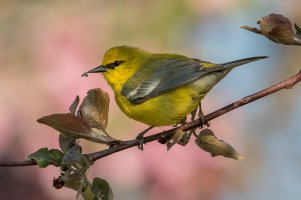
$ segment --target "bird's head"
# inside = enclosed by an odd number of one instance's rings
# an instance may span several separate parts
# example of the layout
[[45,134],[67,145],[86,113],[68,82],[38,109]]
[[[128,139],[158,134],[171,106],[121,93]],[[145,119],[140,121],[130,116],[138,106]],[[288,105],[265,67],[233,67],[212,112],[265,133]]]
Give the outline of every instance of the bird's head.
[[83,74],[82,76],[87,76],[88,73],[103,73],[104,77],[109,83],[109,84],[114,86],[117,82],[121,84],[127,81],[130,77],[134,75],[138,69],[142,67],[144,62],[145,62],[151,54],[136,47],[126,46],[118,46],[110,49],[105,52],[101,65]]

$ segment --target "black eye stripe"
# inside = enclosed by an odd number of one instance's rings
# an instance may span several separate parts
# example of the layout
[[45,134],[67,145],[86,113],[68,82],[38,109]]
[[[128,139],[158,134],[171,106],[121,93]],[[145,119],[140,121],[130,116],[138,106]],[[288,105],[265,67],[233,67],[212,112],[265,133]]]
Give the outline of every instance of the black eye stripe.
[[125,61],[115,61],[115,62],[105,65],[106,68],[110,69],[114,69],[123,63]]
[[124,62],[122,61],[116,61],[113,63],[115,66],[116,67],[122,64]]

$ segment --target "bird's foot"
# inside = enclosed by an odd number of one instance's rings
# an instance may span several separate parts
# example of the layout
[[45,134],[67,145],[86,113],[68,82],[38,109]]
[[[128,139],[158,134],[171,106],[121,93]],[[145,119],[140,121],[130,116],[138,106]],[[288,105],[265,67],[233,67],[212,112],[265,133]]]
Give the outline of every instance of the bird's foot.
[[136,138],[137,141],[138,139],[138,143],[137,148],[142,151],[143,151],[144,147],[144,139],[143,134],[139,133]]
[[210,122],[206,119],[202,110],[201,102],[199,102],[199,109],[198,116],[200,120],[200,122],[198,126],[198,128],[203,128],[204,125],[208,127],[210,126]]
[[149,127],[137,135],[136,139],[138,142],[138,146],[137,144],[138,149],[142,151],[144,148],[144,136],[147,132],[153,128],[155,127],[153,126],[151,126]]
[[199,118],[200,122],[198,126],[199,128],[203,128],[205,126],[209,127],[210,126],[210,122],[206,119],[203,113],[204,112],[200,112],[199,114]]

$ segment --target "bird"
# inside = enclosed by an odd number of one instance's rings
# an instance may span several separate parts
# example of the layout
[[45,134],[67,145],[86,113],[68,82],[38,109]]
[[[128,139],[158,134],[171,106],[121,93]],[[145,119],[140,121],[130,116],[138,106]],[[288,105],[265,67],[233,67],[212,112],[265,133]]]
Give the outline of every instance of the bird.
[[267,56],[262,56],[250,57],[218,64],[173,53],[154,53],[135,47],[122,45],[111,48],[104,53],[101,65],[84,73],[82,76],[86,76],[90,73],[102,73],[105,79],[113,90],[117,104],[124,113],[130,118],[148,125],[152,127],[176,125],[182,122],[189,114],[194,112],[199,107],[199,103],[211,89],[227,75],[232,69],[245,64],[262,59],[267,58]]

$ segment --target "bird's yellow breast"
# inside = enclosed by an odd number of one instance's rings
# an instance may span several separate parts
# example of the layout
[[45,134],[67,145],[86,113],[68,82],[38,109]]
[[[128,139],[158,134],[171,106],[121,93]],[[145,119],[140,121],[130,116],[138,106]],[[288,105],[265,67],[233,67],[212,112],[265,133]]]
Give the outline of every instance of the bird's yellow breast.
[[128,116],[133,119],[144,123],[149,125],[156,126],[162,126],[173,125],[178,123],[182,120],[190,113],[196,109],[200,100],[204,95],[199,95],[190,85],[185,86],[150,99],[140,104],[133,104],[128,101],[123,95],[119,93],[115,93],[115,98],[117,103],[123,112]]

